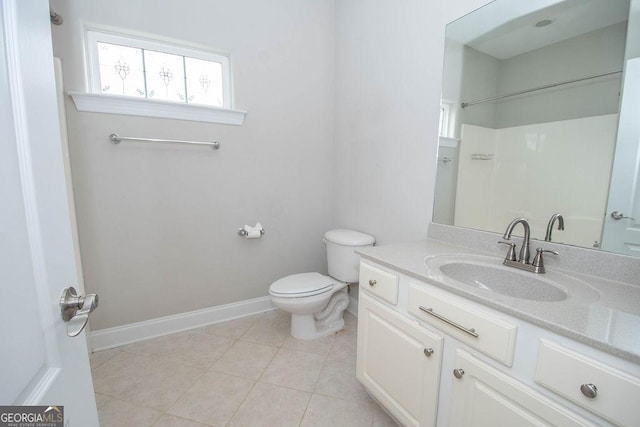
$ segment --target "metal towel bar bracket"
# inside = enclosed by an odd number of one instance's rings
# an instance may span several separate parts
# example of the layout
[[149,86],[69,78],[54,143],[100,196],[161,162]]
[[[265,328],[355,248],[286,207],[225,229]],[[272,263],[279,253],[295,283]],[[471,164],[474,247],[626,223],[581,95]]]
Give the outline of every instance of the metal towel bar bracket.
[[128,137],[120,136],[116,133],[112,133],[109,138],[112,143],[117,144],[124,140],[133,141],[143,142],[166,143],[177,143],[195,145],[202,145],[211,147],[214,150],[218,150],[220,147],[220,143],[216,141],[208,142],[189,141],[183,140],[160,139],[150,138]]

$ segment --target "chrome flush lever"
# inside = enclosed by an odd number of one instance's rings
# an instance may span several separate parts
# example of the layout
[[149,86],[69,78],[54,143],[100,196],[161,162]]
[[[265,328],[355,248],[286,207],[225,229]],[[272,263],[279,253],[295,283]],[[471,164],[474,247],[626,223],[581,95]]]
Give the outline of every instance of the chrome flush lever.
[[62,293],[60,301],[61,316],[64,321],[69,323],[67,327],[67,335],[71,337],[77,336],[84,328],[88,321],[89,315],[98,305],[99,300],[97,294],[90,294],[84,297],[78,295],[74,287],[67,287]]

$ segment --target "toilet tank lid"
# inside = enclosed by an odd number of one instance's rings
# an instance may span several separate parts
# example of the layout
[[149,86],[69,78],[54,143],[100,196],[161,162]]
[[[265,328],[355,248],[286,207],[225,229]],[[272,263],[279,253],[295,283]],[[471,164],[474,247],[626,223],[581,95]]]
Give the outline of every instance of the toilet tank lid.
[[373,236],[353,230],[343,229],[336,229],[326,232],[324,238],[328,241],[342,245],[353,246],[363,246],[370,245],[375,243],[375,239]]

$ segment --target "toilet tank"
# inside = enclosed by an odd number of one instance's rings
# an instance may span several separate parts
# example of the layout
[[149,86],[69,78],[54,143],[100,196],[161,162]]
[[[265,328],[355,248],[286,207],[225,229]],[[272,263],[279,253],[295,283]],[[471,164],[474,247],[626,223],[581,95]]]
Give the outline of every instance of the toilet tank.
[[328,274],[332,277],[340,281],[348,283],[358,282],[359,276],[359,257],[354,250],[365,247],[372,247],[375,242],[375,238],[367,234],[351,230],[343,229],[335,229],[327,232],[324,237],[327,252]]

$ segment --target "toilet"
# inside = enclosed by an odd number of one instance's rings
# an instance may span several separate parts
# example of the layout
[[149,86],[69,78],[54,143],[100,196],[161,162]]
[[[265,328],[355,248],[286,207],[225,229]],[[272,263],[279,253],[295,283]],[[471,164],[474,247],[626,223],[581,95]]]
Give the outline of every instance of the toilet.
[[291,335],[295,338],[305,340],[311,340],[329,335],[343,328],[344,324],[343,313],[349,303],[349,297],[347,291],[347,285],[351,283],[357,283],[359,276],[359,256],[355,253],[355,249],[374,246],[375,237],[357,231],[342,229],[336,229],[327,232],[323,239],[326,246],[328,270],[329,276],[314,272],[290,275],[276,281],[270,286],[269,291],[273,304],[284,311],[291,313]]

